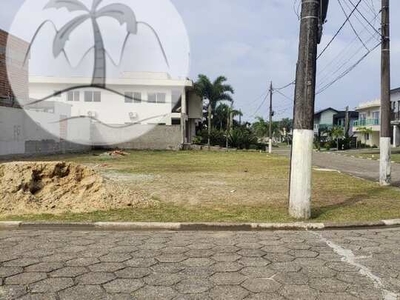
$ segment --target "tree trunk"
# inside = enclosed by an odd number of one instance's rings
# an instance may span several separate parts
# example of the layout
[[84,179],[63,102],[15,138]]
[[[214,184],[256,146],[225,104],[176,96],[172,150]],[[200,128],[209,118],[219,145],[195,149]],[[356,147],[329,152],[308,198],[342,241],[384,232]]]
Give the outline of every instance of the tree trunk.
[[211,102],[208,107],[208,149],[210,152],[211,142],[211,121],[212,111]]
[[94,46],[95,50],[94,57],[94,65],[92,81],[92,85],[101,88],[106,88],[106,60],[104,44],[100,29],[96,19],[92,17],[92,21],[94,36]]

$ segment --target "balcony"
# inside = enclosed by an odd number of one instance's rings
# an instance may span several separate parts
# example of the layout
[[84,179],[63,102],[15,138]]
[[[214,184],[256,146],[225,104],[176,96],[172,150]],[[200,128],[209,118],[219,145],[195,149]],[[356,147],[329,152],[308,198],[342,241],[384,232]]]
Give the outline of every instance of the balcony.
[[380,120],[378,119],[364,119],[360,120],[354,121],[353,126],[356,127],[376,126],[378,126],[380,125]]
[[391,119],[392,123],[399,124],[400,122],[400,112],[392,112],[391,115]]

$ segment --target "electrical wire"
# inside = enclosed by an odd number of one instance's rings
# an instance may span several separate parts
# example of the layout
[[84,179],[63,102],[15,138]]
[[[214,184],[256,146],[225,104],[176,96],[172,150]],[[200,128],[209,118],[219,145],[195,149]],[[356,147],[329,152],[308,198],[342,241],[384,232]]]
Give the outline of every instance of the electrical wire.
[[332,43],[336,38],[347,23],[350,19],[350,18],[354,13],[356,10],[358,6],[362,1],[363,0],[359,0],[357,4],[350,14],[346,18],[342,25],[340,27],[337,31],[332,38],[325,47],[320,53],[317,58],[317,60],[323,55],[330,46]]

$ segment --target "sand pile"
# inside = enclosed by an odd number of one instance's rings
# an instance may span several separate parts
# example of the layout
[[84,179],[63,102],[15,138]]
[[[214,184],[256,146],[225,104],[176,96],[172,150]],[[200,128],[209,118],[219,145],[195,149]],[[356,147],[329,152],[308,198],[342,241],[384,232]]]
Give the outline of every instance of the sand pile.
[[92,169],[85,166],[72,163],[60,162],[15,162],[11,163],[0,164],[0,214],[29,214],[75,212],[85,212],[123,208],[136,205],[144,201],[144,197],[127,186],[106,179]]

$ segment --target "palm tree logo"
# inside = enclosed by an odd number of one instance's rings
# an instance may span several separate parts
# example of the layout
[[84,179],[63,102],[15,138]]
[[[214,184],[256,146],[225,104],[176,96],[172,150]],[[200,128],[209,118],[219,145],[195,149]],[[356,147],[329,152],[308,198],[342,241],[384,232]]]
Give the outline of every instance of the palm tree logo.
[[104,41],[99,26],[98,19],[104,17],[110,17],[115,19],[122,25],[126,24],[127,34],[121,54],[121,59],[128,39],[130,35],[136,35],[138,32],[138,24],[143,25],[150,29],[155,35],[167,65],[169,66],[167,58],[159,37],[153,27],[144,22],[138,22],[132,9],[125,4],[117,3],[110,4],[100,8],[100,5],[103,0],[93,0],[92,5],[90,9],[79,0],[50,0],[44,9],[49,9],[53,8],[58,9],[64,8],[71,12],[82,11],[84,14],[78,16],[71,20],[60,29],[57,32],[53,42],[53,54],[56,59],[63,51],[65,55],[65,46],[70,37],[71,33],[86,21],[90,20],[92,25],[94,40],[94,63],[92,81],[91,85],[100,88],[106,88],[106,57],[107,53],[104,45]]

